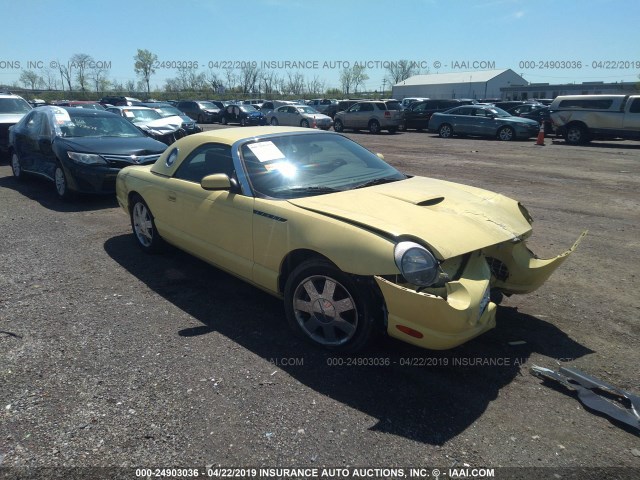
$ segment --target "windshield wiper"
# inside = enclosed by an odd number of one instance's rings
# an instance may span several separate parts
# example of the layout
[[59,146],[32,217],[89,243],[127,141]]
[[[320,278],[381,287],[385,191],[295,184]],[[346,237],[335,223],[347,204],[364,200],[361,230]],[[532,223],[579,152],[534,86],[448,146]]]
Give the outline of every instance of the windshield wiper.
[[379,178],[371,180],[361,184],[357,185],[352,188],[356,189],[368,187],[378,185],[395,182],[395,181],[399,181],[401,179],[394,178],[390,178],[382,177],[384,178]]
[[301,186],[291,187],[286,190],[287,192],[296,193],[332,193],[341,191],[341,190],[334,188],[326,186],[318,185],[314,185],[310,186]]

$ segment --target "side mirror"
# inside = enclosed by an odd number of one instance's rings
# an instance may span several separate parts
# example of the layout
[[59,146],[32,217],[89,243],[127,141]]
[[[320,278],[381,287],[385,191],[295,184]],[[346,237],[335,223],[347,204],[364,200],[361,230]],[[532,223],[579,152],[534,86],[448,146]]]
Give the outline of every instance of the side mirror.
[[203,177],[200,183],[202,188],[209,191],[231,190],[232,184],[230,178],[226,174],[222,173],[216,173],[218,174],[213,174]]

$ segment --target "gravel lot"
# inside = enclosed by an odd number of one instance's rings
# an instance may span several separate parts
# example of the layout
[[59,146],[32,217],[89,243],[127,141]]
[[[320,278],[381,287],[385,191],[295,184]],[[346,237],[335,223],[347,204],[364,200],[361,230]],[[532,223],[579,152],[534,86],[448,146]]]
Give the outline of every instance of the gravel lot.
[[498,312],[498,328],[454,350],[439,353],[422,350],[385,338],[357,357],[336,357],[298,341],[286,327],[282,302],[175,249],[157,257],[141,254],[134,244],[128,218],[112,198],[84,197],[72,204],[57,201],[52,184],[33,178],[22,184],[15,181],[5,158],[0,166],[0,478],[30,477],[29,471],[15,467],[107,466],[146,467],[246,466],[385,467],[550,467],[537,477],[551,476],[561,467],[628,467],[616,473],[627,479],[640,474],[640,436],[583,408],[573,394],[545,385],[528,371],[533,364],[554,368],[560,364],[573,366],[620,387],[640,394],[640,228],[640,142],[615,141],[575,147],[547,138],[545,147],[534,146],[534,139],[507,143],[476,139],[441,139],[429,133],[408,132],[394,135],[347,134],[406,173],[436,177],[497,191],[521,200],[536,220],[530,247],[543,258],[565,251],[585,228],[590,232],[579,248],[541,289],[530,295],[507,298]]

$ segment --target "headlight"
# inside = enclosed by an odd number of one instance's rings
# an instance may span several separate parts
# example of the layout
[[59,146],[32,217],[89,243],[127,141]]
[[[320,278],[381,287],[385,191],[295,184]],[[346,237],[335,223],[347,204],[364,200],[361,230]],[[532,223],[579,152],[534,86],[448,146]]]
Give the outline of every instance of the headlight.
[[438,277],[438,263],[434,256],[424,247],[414,242],[399,242],[394,249],[394,256],[395,262],[400,271],[407,281],[415,285],[424,286],[432,285]]
[[74,152],[67,152],[69,157],[76,162],[89,165],[106,164],[106,162],[100,155]]

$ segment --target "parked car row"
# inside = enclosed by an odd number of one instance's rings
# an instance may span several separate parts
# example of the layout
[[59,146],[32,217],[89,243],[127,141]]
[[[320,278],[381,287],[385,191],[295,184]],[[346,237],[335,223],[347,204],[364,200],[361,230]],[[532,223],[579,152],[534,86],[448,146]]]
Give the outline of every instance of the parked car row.
[[152,162],[169,145],[184,136],[202,131],[193,116],[214,114],[222,124],[289,126],[327,130],[333,127],[336,132],[365,129],[374,134],[384,130],[393,133],[404,127],[418,130],[427,129],[443,138],[455,136],[487,136],[506,141],[538,135],[539,125],[544,124],[546,133],[550,133],[552,122],[569,143],[583,143],[595,138],[640,138],[640,96],[608,95],[585,95],[557,97],[549,107],[537,102],[516,101],[485,103],[462,99],[441,100],[430,99],[414,101],[406,110],[396,99],[368,100],[316,101],[325,108],[336,107],[335,119],[320,113],[312,106],[292,101],[272,101],[263,103],[262,107],[273,108],[266,115],[255,103],[227,104],[220,102],[181,101],[176,104],[187,108],[195,104],[200,110],[189,110],[192,117],[167,102],[144,102],[128,97],[104,97],[122,104],[104,106],[97,102],[67,100],[34,109],[21,97],[8,93],[0,93],[0,145],[2,153],[10,153],[13,175],[21,179],[26,174],[36,174],[52,180],[60,197],[67,198],[74,192],[108,193],[113,191],[115,175],[124,166]]

